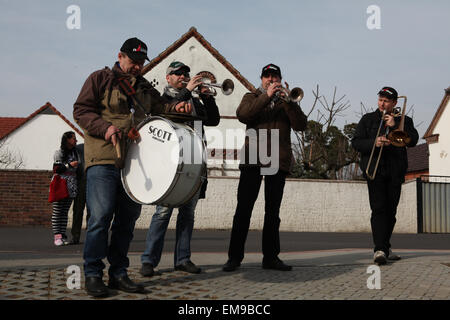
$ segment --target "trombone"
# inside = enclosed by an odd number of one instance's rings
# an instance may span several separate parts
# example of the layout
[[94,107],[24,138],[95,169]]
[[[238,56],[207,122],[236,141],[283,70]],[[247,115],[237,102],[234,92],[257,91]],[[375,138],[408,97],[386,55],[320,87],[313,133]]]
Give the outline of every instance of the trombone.
[[[199,85],[199,87],[204,86],[209,88],[208,92],[202,94],[216,96],[218,92],[213,88],[220,88],[223,94],[228,96],[229,95],[234,91],[234,83],[231,79],[227,79],[221,84],[212,83],[206,82],[203,78],[203,83]],[[199,88],[198,88],[193,91],[193,92],[197,94],[200,94],[201,92]],[[183,81],[184,85],[185,84],[189,83],[189,81]]]
[[[399,108],[394,108],[392,116],[396,117],[401,116],[400,124],[398,128],[388,133],[387,137],[391,142],[392,145],[396,147],[404,147],[410,143],[411,139],[408,134],[404,130],[404,121],[406,108],[407,98],[406,96],[399,96],[398,99],[403,98],[404,102],[401,115],[400,114]],[[384,118],[387,110],[383,110],[383,112],[375,140],[373,144],[370,156],[368,162],[367,167],[365,172],[367,177],[371,180],[374,180],[377,172],[379,161],[380,161],[384,145],[383,143],[379,150],[378,156],[372,173],[370,173],[370,167],[372,163],[374,153],[376,145],[376,141],[380,134],[381,128],[383,126]]]

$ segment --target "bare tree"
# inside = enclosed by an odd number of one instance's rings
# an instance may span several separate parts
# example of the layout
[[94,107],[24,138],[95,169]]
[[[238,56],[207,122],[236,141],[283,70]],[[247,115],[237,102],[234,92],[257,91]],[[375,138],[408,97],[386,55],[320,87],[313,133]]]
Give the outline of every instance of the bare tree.
[[312,107],[307,114],[308,120],[316,110],[316,120],[309,120],[307,130],[300,132],[294,132],[297,140],[293,147],[295,160],[294,172],[294,176],[306,178],[339,179],[348,179],[353,177],[351,165],[358,161],[358,153],[351,148],[350,141],[357,125],[353,123],[346,125],[342,131],[334,124],[338,117],[343,116],[345,111],[350,107],[350,102],[345,99],[345,94],[337,98],[337,89],[335,86],[331,101],[319,93],[319,87],[318,84],[313,92],[314,100]]
[[24,161],[21,153],[20,152],[11,150],[8,146],[8,143],[7,138],[3,138],[5,139],[0,140],[0,168],[3,169],[19,169],[23,167],[24,167]]

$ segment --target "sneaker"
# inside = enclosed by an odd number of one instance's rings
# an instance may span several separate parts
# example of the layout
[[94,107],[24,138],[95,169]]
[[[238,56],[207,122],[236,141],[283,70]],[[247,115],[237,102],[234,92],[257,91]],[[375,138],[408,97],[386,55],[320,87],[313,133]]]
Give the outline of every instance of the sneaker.
[[379,250],[380,251],[376,251],[374,255],[374,262],[379,265],[383,265],[387,263],[387,260],[386,255],[383,251]]
[[263,261],[262,265],[263,269],[271,269],[281,271],[290,271],[292,270],[292,266],[286,265],[283,261],[278,258],[268,261]]
[[187,261],[186,263],[175,266],[175,270],[188,272],[189,273],[197,274],[201,273],[201,268],[197,267],[195,264],[190,261]]
[[62,236],[61,234],[55,234],[54,237],[54,243],[56,246],[60,246],[64,245],[63,241]]
[[396,261],[401,259],[401,256],[397,255],[398,254],[393,253],[391,249],[389,249],[389,254],[387,258],[387,259],[392,261]]
[[152,264],[148,263],[143,263],[141,267],[141,268],[140,272],[142,276],[146,277],[150,277],[154,275],[154,269]]

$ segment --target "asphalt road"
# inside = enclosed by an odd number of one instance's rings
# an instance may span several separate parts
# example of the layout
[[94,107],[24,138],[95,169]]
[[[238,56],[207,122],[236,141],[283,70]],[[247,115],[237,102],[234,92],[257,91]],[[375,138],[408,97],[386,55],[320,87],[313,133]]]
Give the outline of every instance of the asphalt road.
[[[83,250],[84,230],[80,244],[61,247],[54,247],[51,228],[35,227],[14,228],[10,227],[0,227],[0,260],[27,258],[27,259],[53,257],[56,253],[59,257],[81,255]],[[372,238],[370,233],[322,233],[300,232],[280,232],[281,252],[296,252],[356,248],[372,248]],[[450,234],[393,234],[391,243],[394,249],[417,249],[440,250],[450,250]],[[230,230],[194,230],[191,246],[192,252],[228,252]],[[261,231],[250,231],[246,243],[246,252],[261,252]],[[147,230],[137,229],[130,248],[130,253],[141,253],[144,249]],[[175,230],[167,230],[164,252],[173,252],[175,240]],[[70,228],[67,233],[70,240]]]

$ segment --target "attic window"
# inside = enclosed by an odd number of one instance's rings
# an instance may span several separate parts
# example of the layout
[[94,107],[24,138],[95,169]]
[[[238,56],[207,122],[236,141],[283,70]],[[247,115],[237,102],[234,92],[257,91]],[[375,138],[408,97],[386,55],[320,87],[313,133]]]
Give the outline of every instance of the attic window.
[[217,82],[216,78],[214,74],[208,71],[202,71],[198,73],[197,74],[197,75],[201,75],[204,79],[209,79],[210,82],[208,83],[217,83]]

